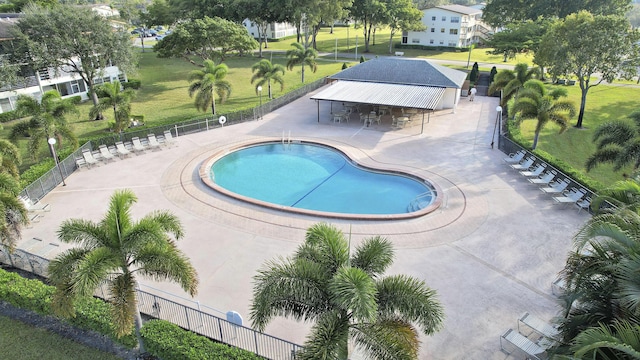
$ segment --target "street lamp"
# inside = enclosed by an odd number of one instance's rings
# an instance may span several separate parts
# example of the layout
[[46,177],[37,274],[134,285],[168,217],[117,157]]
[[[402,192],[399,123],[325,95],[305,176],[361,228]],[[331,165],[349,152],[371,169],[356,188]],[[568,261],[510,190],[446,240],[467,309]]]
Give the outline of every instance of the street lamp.
[[503,108],[501,106],[497,106],[496,109],[497,114],[494,126],[493,136],[492,137],[491,147],[493,150],[494,146],[494,141],[497,128],[500,121],[502,117],[502,112]]
[[260,119],[262,119],[262,90],[262,86],[258,86],[257,88],[258,94],[259,92],[260,104]]
[[54,146],[56,143],[56,139],[54,138],[49,138],[47,142],[48,142],[51,154],[54,159],[56,166],[57,167],[60,174],[63,186],[67,186],[64,180],[64,176],[63,176],[55,150]]

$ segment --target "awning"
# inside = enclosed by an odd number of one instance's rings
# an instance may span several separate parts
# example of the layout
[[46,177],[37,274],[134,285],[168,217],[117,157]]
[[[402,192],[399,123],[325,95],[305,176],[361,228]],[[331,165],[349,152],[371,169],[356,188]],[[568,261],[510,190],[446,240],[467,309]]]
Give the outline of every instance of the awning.
[[321,92],[311,97],[311,99],[318,100],[346,102],[389,106],[432,110],[436,109],[444,94],[446,88],[438,87],[378,83],[371,82],[344,81],[334,83]]

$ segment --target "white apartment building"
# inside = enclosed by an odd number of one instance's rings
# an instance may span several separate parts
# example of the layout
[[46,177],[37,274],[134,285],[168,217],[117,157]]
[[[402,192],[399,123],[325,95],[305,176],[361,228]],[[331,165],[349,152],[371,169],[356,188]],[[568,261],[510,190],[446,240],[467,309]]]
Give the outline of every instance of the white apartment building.
[[473,44],[478,44],[491,33],[491,28],[481,21],[482,11],[478,9],[460,5],[443,5],[423,10],[423,16],[422,21],[426,29],[423,31],[409,31],[403,32],[401,44],[410,45],[435,46],[455,47],[467,47]]
[[[287,36],[296,35],[296,28],[293,24],[285,23],[269,23],[267,27],[266,35],[267,39],[279,39]],[[247,30],[250,35],[257,39],[259,35],[258,29],[255,23],[248,19],[245,19],[242,23]]]

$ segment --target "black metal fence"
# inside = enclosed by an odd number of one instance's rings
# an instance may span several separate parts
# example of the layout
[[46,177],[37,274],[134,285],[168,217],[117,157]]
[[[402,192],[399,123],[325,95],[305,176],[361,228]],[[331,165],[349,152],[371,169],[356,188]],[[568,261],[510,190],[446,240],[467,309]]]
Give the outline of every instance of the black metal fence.
[[[252,352],[267,359],[282,360],[295,359],[295,354],[302,349],[300,345],[263,333],[191,307],[142,290],[137,288],[137,299],[140,312],[148,317],[165,320],[175,324],[185,329],[207,337],[213,340]],[[12,253],[0,245],[0,263],[46,278],[49,259],[22,249],[17,249]],[[47,245],[43,246],[41,239],[31,239],[33,247],[45,251]],[[107,300],[108,295],[105,289],[102,287],[96,290],[95,296]]]

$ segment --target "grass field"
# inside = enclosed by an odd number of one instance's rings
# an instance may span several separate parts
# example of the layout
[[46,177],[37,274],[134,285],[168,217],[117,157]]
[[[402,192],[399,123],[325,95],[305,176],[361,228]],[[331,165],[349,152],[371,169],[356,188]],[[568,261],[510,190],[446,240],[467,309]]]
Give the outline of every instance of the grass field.
[[6,359],[35,360],[45,359],[50,360],[66,360],[70,359],[79,360],[114,360],[119,359],[119,357],[90,348],[43,329],[28,325],[4,316],[0,316],[0,347],[2,350],[1,358]]

